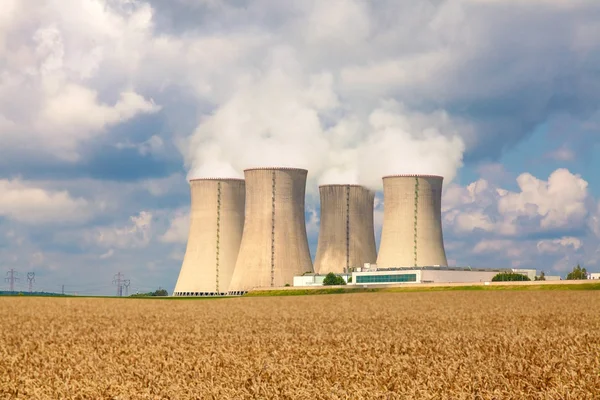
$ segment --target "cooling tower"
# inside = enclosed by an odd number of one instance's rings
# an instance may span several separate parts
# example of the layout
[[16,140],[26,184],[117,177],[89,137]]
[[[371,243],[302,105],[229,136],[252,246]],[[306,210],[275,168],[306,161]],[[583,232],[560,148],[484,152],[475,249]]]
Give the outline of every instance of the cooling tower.
[[383,177],[384,195],[384,216],[382,233],[377,263],[378,268],[402,267],[407,266],[448,266],[443,243],[441,215],[441,198],[443,177],[427,175],[397,175]]
[[243,231],[245,198],[245,182],[240,179],[199,179],[190,181],[191,198],[190,226],[186,252],[174,292],[174,296],[212,296],[225,295],[228,291],[239,249]]
[[293,283],[293,276],[313,271],[306,231],[304,207],[307,171],[302,169],[284,168],[259,168],[245,170],[246,192],[246,205],[243,235],[239,253],[230,287],[230,294],[241,294],[255,287],[278,287]]
[[320,189],[321,218],[317,251],[315,261],[315,271],[320,274],[349,272],[351,268],[362,267],[364,263],[375,263],[377,257],[375,241],[373,219],[374,193],[361,186],[355,185],[322,185]]

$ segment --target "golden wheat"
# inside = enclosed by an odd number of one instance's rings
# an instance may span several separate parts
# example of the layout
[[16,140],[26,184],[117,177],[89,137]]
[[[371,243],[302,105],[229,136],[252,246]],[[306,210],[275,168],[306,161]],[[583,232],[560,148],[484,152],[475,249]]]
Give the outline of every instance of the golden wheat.
[[600,296],[597,292],[471,292],[387,293],[181,301],[130,299],[43,298],[0,298],[3,321],[0,330],[0,398],[5,399],[327,399],[600,399]]

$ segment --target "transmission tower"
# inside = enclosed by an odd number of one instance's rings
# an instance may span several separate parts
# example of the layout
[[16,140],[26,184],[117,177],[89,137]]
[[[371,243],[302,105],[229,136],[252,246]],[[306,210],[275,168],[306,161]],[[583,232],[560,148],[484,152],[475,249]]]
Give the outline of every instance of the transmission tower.
[[123,291],[123,287],[124,279],[123,281],[124,275],[120,272],[119,272],[113,276],[113,284],[115,284],[117,288],[117,296],[121,298]]
[[18,274],[18,272],[13,269],[11,269],[6,273],[7,277],[4,280],[10,284],[10,292],[14,292],[14,284],[19,281]]
[[128,296],[129,291],[130,281],[129,279],[125,279],[123,282],[123,283],[125,290],[125,296]]
[[33,291],[33,284],[35,281],[35,273],[33,272],[28,272],[27,275],[27,279],[29,283],[29,292],[32,293]]

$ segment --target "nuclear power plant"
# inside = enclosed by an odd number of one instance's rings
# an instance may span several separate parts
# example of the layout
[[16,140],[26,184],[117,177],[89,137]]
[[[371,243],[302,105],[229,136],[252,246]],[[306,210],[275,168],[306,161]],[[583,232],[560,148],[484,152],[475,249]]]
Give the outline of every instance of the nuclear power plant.
[[374,200],[374,193],[360,185],[323,185],[319,187],[320,193],[320,225],[317,250],[315,261],[315,272],[324,275],[330,272],[338,273],[348,273],[352,270],[361,267],[366,263],[375,263],[377,257],[373,222]]
[[321,218],[314,272],[309,249],[305,219],[305,197],[307,170],[294,168],[254,168],[244,170],[245,179],[205,179],[191,180],[191,222],[186,252],[174,292],[174,296],[208,296],[241,295],[251,290],[289,286],[322,285],[325,275],[331,272],[340,275],[347,283],[362,284],[417,283],[485,279],[495,271],[467,268],[448,267],[443,240],[441,215],[442,177],[430,175],[396,175],[383,177],[384,215],[379,254],[376,250],[374,223],[374,193],[359,185],[344,184],[319,186]]
[[441,201],[443,177],[430,175],[395,175],[383,177],[384,199],[384,215],[381,239],[377,263],[377,268],[436,266],[448,266],[444,248],[441,217]]
[[174,292],[174,296],[218,296],[227,294],[240,247],[244,222],[245,192],[245,182],[240,179],[198,179],[190,181],[191,200],[190,225],[186,252]]
[[308,244],[305,220],[305,193],[307,170],[292,168],[257,168],[245,170],[246,194],[245,220],[241,244],[229,291],[233,295],[242,294],[253,288],[268,287],[279,287],[292,284],[294,276],[313,271],[313,267]]

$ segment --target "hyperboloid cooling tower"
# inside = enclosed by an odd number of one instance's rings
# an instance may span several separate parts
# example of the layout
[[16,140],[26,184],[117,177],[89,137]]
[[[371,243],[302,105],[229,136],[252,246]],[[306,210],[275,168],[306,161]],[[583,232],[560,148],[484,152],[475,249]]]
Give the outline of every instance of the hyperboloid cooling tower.
[[187,247],[182,266],[174,292],[174,296],[215,296],[227,294],[241,242],[244,220],[245,198],[245,184],[243,179],[198,179],[190,181],[191,199],[190,226]]
[[230,294],[240,294],[256,287],[277,287],[293,283],[293,276],[313,271],[307,238],[304,209],[307,171],[303,169],[285,168],[259,168],[245,170],[246,192],[246,206],[244,227],[241,245],[230,287]]
[[373,219],[374,193],[361,186],[355,185],[322,185],[320,189],[320,208],[321,217],[318,244],[315,262],[315,271],[320,274],[349,272],[351,267],[362,267],[364,263],[375,263],[377,257],[375,241]]
[[448,266],[444,248],[441,217],[441,200],[443,177],[428,175],[396,175],[383,177],[384,195],[384,216],[382,233],[377,263],[377,268],[383,268],[413,266]]

